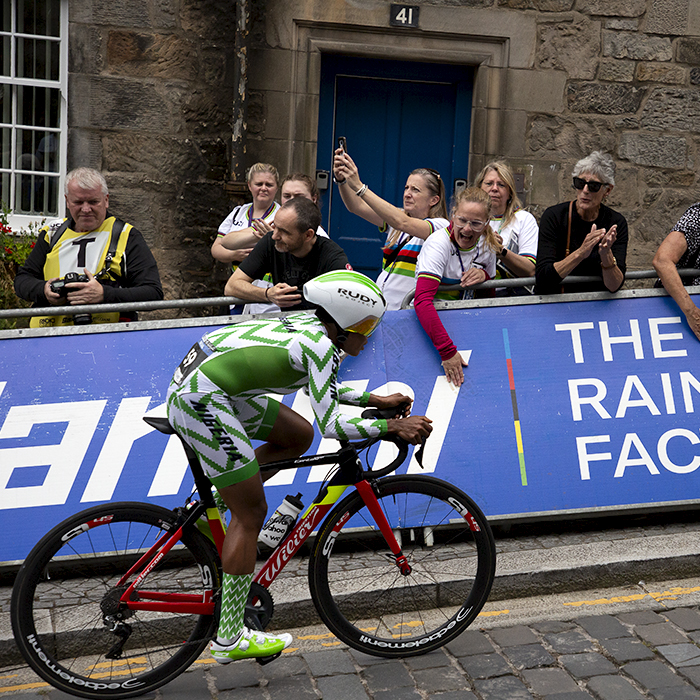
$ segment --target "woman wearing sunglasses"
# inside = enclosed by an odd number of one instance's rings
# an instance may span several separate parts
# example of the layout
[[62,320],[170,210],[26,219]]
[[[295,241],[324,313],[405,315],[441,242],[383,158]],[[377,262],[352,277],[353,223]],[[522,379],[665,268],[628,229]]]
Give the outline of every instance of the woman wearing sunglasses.
[[[573,171],[573,186],[576,192],[576,200],[555,205],[545,210],[540,221],[539,242],[537,254],[535,294],[592,291],[617,291],[624,282],[628,236],[627,222],[623,216],[603,203],[614,187],[615,165],[610,155],[596,150],[585,158],[577,162]],[[562,282],[568,275],[602,277],[602,282],[596,283],[572,284],[562,291]]]
[[[474,292],[468,288],[493,278],[496,271],[496,251],[502,247],[489,223],[491,213],[492,201],[488,194],[480,188],[472,187],[456,194],[448,228],[436,231],[425,242],[418,257],[416,269],[416,290],[414,306],[419,321],[439,352],[448,382],[458,387],[464,382],[463,368],[466,364],[441,322],[434,305],[434,299],[449,300],[471,298]],[[460,284],[462,289],[438,292],[438,286]]]

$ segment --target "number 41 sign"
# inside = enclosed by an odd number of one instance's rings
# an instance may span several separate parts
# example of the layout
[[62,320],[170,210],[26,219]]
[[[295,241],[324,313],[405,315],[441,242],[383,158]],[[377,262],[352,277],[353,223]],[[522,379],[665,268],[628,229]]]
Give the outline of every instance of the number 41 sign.
[[392,4],[390,7],[390,26],[409,27],[414,28],[418,28],[419,10],[419,6],[414,6],[398,5]]

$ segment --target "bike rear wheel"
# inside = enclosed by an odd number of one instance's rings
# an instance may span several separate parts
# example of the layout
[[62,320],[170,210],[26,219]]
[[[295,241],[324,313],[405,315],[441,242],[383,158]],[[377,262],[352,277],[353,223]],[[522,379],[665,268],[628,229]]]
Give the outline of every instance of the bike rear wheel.
[[[185,670],[200,654],[215,632],[216,615],[129,610],[118,600],[127,586],[115,586],[142,555],[165,533],[173,533],[178,527],[176,514],[161,507],[140,503],[116,503],[97,506],[72,516],[52,529],[31,551],[16,578],[11,601],[11,617],[14,636],[20,650],[31,667],[50,684],[68,693],[85,698],[127,698],[140,695],[163,685]],[[138,590],[165,597],[173,593],[193,594],[201,601],[212,600],[220,585],[218,555],[207,539],[194,528],[183,533],[181,540],[146,576],[130,600],[139,600]],[[131,583],[141,571],[134,571],[126,583]]]
[[486,601],[494,579],[496,555],[493,535],[484,515],[472,499],[451,484],[430,476],[393,476],[374,483],[375,491],[380,505],[398,539],[411,568],[410,574],[403,575],[358,492],[351,493],[334,508],[322,524],[310,558],[309,579],[312,598],[323,621],[336,636],[353,648],[375,656],[394,657],[422,654],[440,647],[460,634],[476,617]]

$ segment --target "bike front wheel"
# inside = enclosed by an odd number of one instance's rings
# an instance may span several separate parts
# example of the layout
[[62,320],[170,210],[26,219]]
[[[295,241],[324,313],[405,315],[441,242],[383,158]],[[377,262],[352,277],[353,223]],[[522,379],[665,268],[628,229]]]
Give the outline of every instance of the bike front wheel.
[[[143,567],[134,565],[154,543],[178,530],[177,514],[160,507],[141,503],[117,503],[97,506],[74,515],[53,528],[31,551],[16,578],[11,601],[11,620],[16,643],[29,665],[48,683],[72,695],[100,700],[135,697],[161,686],[182,672],[198,657],[215,632],[216,614],[196,614],[190,612],[130,610],[120,599]],[[189,594],[191,602],[212,601],[221,584],[218,556],[208,540],[193,527],[182,534],[180,541],[150,570],[131,595],[130,601],[173,601],[173,594]]]
[[351,493],[333,509],[321,526],[310,560],[309,579],[312,598],[323,621],[337,637],[355,649],[375,656],[394,657],[422,654],[440,647],[460,634],[476,617],[486,601],[494,579],[496,554],[493,535],[484,515],[472,499],[451,484],[430,476],[393,476],[374,483],[375,494],[410,566],[410,573],[403,574],[358,492]]

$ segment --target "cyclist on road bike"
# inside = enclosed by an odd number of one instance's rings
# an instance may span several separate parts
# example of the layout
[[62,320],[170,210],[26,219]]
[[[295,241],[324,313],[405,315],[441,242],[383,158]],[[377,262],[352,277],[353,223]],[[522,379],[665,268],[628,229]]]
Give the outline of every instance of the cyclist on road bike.
[[[315,430],[307,420],[268,394],[290,394],[306,387],[315,417],[323,437],[352,440],[392,433],[416,445],[432,431],[431,421],[424,416],[378,420],[351,417],[338,411],[339,403],[390,409],[412,400],[400,393],[385,397],[355,390],[337,381],[341,350],[354,357],[359,354],[386,311],[386,303],[377,285],[359,272],[334,270],[304,284],[304,298],[317,306],[316,316],[300,313],[281,318],[255,318],[207,333],[189,352],[175,372],[168,391],[167,407],[170,424],[197,453],[203,468],[231,512],[231,521],[223,544],[222,561],[224,573],[220,622],[216,640],[210,643],[210,652],[220,664],[243,658],[276,656],[293,641],[290,634],[274,635],[244,628],[243,620],[257,555],[257,538],[268,510],[258,465],[300,456],[311,446]],[[251,439],[264,440],[264,444],[253,450]]]

